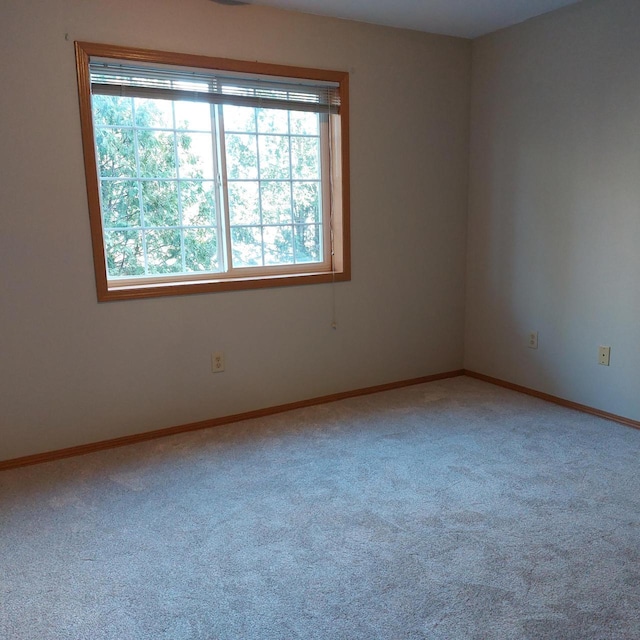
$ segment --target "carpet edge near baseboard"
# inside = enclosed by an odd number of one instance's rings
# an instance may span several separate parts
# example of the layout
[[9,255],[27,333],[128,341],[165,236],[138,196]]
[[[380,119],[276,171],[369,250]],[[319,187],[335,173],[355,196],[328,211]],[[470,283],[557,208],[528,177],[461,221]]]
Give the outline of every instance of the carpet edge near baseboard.
[[632,419],[605,411],[507,381],[466,369],[451,371],[352,390],[221,417],[111,439],[0,461],[0,471],[49,462],[65,458],[78,456],[188,432],[210,428],[312,406],[346,399],[454,377],[466,376],[521,393],[558,405],[619,423],[640,430],[640,422]]
[[18,468],[96,452],[193,431],[201,430],[256,418],[264,417],[293,410],[381,392],[466,375],[463,369],[451,371],[346,391],[241,413],[134,434],[25,456],[0,461],[0,471]]
[[586,405],[578,403],[556,396],[507,381],[473,371],[464,369],[464,375],[470,377],[514,391],[538,398],[551,403],[609,420],[615,422],[640,430],[640,421],[634,420],[626,417],[611,413]]

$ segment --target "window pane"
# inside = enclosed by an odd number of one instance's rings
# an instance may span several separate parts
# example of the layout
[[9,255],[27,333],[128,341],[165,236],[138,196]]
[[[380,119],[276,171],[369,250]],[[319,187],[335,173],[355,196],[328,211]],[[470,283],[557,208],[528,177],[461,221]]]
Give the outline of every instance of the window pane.
[[229,179],[254,179],[258,178],[256,139],[255,135],[231,134],[226,134],[225,139],[226,153],[227,173]]
[[255,116],[255,109],[251,107],[243,107],[228,105],[224,105],[223,109],[224,127],[225,131],[234,132],[246,132],[248,133],[256,131]]
[[312,262],[320,262],[322,255],[320,225],[296,225],[295,230],[295,255],[297,263]]
[[204,131],[211,131],[211,105],[199,102],[175,101],[174,105],[176,125],[176,129],[182,129]]
[[136,125],[140,127],[169,128],[173,128],[173,103],[169,100],[135,98],[134,103]]
[[264,245],[264,259],[266,265],[293,264],[293,249],[292,226],[278,226],[276,227],[265,227],[263,231]]
[[262,246],[261,229],[258,227],[231,227],[232,259],[234,267],[262,266]]
[[291,139],[292,146],[291,150],[293,178],[301,179],[320,179],[320,167],[319,138],[307,137],[295,137]]
[[298,112],[292,111],[290,114],[290,125],[292,134],[314,135],[318,135],[318,114],[307,112]]
[[260,224],[259,197],[258,186],[258,182],[228,182],[228,189],[229,211],[230,225],[247,225]]
[[180,132],[177,134],[178,144],[179,172],[181,177],[213,179],[214,175],[213,156],[212,137],[210,134],[198,133],[184,133]]
[[101,203],[103,215],[103,220],[105,227],[137,227],[141,225],[138,185],[138,181],[130,180],[101,180]]
[[142,231],[128,231],[105,231],[105,248],[108,276],[113,277],[133,276],[145,274],[142,235]]
[[142,184],[142,201],[144,226],[174,226],[179,224],[177,189],[177,184],[173,181],[144,181]]
[[141,129],[137,130],[138,150],[141,177],[157,178],[166,177],[176,177],[175,154],[175,141],[173,133]]
[[286,110],[278,109],[257,109],[258,131],[261,133],[280,133],[287,134],[289,130],[288,119],[288,113]]
[[182,224],[190,226],[207,225],[215,224],[215,206],[214,183],[205,181],[201,182],[196,182],[180,181],[180,193],[182,212]]
[[261,194],[262,216],[263,224],[276,224],[291,223],[291,193],[290,182],[276,182],[270,181],[261,183]]
[[320,182],[293,182],[293,201],[294,205],[293,214],[294,222],[299,223],[321,222],[320,189]]
[[135,177],[137,173],[134,144],[134,134],[132,129],[111,129],[97,128],[96,133],[96,146],[100,177]]
[[132,98],[128,98],[113,96],[93,95],[92,100],[93,117],[95,125],[129,126],[133,126],[133,105]]
[[175,229],[148,230],[145,235],[147,250],[147,258],[148,272],[151,274],[164,274],[182,272],[181,254],[180,231]]
[[287,136],[272,136],[260,135],[259,140],[260,179],[290,179],[290,172],[289,139]]
[[216,230],[209,228],[200,228],[196,229],[184,229],[185,265],[186,271],[195,272],[207,272],[219,270],[218,261],[217,238]]

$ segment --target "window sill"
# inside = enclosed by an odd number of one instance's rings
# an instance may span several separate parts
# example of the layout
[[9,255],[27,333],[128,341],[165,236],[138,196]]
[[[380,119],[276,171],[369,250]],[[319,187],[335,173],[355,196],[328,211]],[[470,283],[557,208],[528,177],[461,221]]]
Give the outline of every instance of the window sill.
[[242,277],[230,278],[172,282],[174,283],[163,282],[159,284],[137,284],[133,285],[98,282],[98,302],[136,299],[218,292],[226,292],[288,286],[295,286],[350,281],[350,272],[344,271],[338,272],[329,272]]

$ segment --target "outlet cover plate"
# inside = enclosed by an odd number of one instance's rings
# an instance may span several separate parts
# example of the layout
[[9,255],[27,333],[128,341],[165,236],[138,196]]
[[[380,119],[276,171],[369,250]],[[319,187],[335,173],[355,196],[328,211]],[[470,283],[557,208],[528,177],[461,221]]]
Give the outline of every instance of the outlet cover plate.
[[610,352],[611,348],[608,346],[600,346],[598,352],[598,364],[606,366],[610,366]]
[[212,373],[216,373],[223,372],[225,369],[224,352],[214,352],[211,356]]

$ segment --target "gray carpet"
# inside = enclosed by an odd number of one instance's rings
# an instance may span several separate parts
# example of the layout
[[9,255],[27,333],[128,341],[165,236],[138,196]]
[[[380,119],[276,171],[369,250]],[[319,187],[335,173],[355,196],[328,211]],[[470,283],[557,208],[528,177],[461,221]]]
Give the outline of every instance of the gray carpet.
[[330,404],[0,474],[0,638],[14,640],[355,639],[640,639],[640,432],[467,378],[457,378]]

